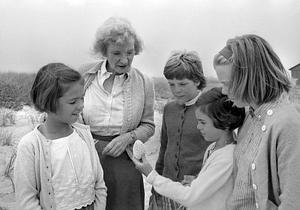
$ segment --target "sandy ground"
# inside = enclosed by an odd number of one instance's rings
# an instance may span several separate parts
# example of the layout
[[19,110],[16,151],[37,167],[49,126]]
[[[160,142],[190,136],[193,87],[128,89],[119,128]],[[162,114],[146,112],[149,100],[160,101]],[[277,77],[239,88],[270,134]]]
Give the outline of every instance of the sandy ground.
[[[0,146],[0,210],[16,210],[15,203],[15,196],[13,190],[13,186],[11,180],[7,177],[4,176],[4,174],[6,167],[9,162],[11,157],[14,152],[19,141],[21,137],[27,133],[33,128],[32,121],[22,112],[18,113],[16,123],[15,125],[1,128],[13,131],[13,146]],[[160,145],[159,142],[160,131],[161,121],[161,114],[155,111],[155,117],[156,131],[153,137],[149,139],[147,143],[145,144],[146,148],[146,155],[152,165],[154,165],[158,155]],[[147,209],[149,199],[151,192],[151,187],[148,183],[144,182],[145,186],[145,206]]]

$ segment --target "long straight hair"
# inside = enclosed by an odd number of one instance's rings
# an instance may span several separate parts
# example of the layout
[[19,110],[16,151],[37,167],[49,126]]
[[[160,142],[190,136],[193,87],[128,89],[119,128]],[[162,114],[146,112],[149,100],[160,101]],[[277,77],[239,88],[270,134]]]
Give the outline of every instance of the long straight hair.
[[[227,46],[232,52],[232,56],[225,62],[223,64],[232,64],[232,69],[231,80],[229,86],[229,91],[234,97],[250,104],[254,104],[259,105],[273,101],[280,97],[283,92],[289,92],[291,85],[289,77],[279,58],[267,41],[256,35],[249,34],[230,39],[227,42]],[[222,60],[224,61],[224,57],[220,54],[214,58],[214,65],[222,64]]]

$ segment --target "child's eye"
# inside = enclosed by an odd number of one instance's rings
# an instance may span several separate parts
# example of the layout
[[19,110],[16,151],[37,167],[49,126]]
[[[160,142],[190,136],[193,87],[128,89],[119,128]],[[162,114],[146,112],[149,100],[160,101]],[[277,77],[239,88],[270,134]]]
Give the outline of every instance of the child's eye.
[[69,104],[75,104],[76,102],[77,101],[73,101],[69,102]]
[[200,120],[197,122],[203,125],[207,124],[203,121],[201,120]]

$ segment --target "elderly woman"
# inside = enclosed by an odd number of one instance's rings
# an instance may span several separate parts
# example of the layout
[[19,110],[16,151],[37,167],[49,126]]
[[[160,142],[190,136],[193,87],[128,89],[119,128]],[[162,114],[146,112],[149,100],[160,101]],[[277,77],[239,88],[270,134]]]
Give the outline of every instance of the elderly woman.
[[300,202],[299,198],[300,194],[300,151],[300,111],[299,106],[289,102],[288,93],[290,86],[290,82],[287,74],[279,58],[268,43],[262,38],[256,35],[243,35],[227,41],[226,46],[214,57],[214,66],[218,77],[223,86],[223,92],[239,107],[250,107],[249,114],[239,132],[237,140],[237,145],[234,154],[234,189],[228,201],[227,209],[235,210],[262,209],[260,210],[278,209],[285,210],[300,209]]
[[82,66],[81,71],[85,80],[85,88],[84,107],[82,115],[82,119],[85,124],[90,125],[91,131],[93,136],[96,141],[96,147],[104,172],[104,179],[108,189],[107,204],[106,210],[139,210],[144,209],[144,193],[143,180],[141,174],[136,170],[127,153],[130,146],[138,139],[144,142],[148,140],[154,133],[154,89],[152,81],[144,74],[131,66],[134,56],[138,54],[142,51],[142,43],[131,25],[127,20],[120,18],[109,18],[98,30],[96,34],[96,40],[94,44],[94,53],[105,60]]

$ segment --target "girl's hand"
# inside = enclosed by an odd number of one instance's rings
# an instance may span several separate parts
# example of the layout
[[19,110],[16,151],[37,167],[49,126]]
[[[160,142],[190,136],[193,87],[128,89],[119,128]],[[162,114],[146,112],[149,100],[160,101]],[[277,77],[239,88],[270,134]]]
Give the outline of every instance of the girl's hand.
[[184,178],[181,182],[181,184],[187,186],[191,186],[191,184],[196,177],[197,176],[189,175],[184,175]]
[[106,146],[103,150],[102,153],[104,155],[108,155],[113,157],[117,157],[122,154],[125,150],[127,146],[130,142],[131,138],[129,134],[127,133],[124,134],[119,136],[118,136],[115,138],[109,143]]
[[146,176],[148,176],[153,169],[149,162],[148,161],[144,153],[141,160],[139,160],[134,157],[133,156],[132,160],[136,167],[140,172]]

